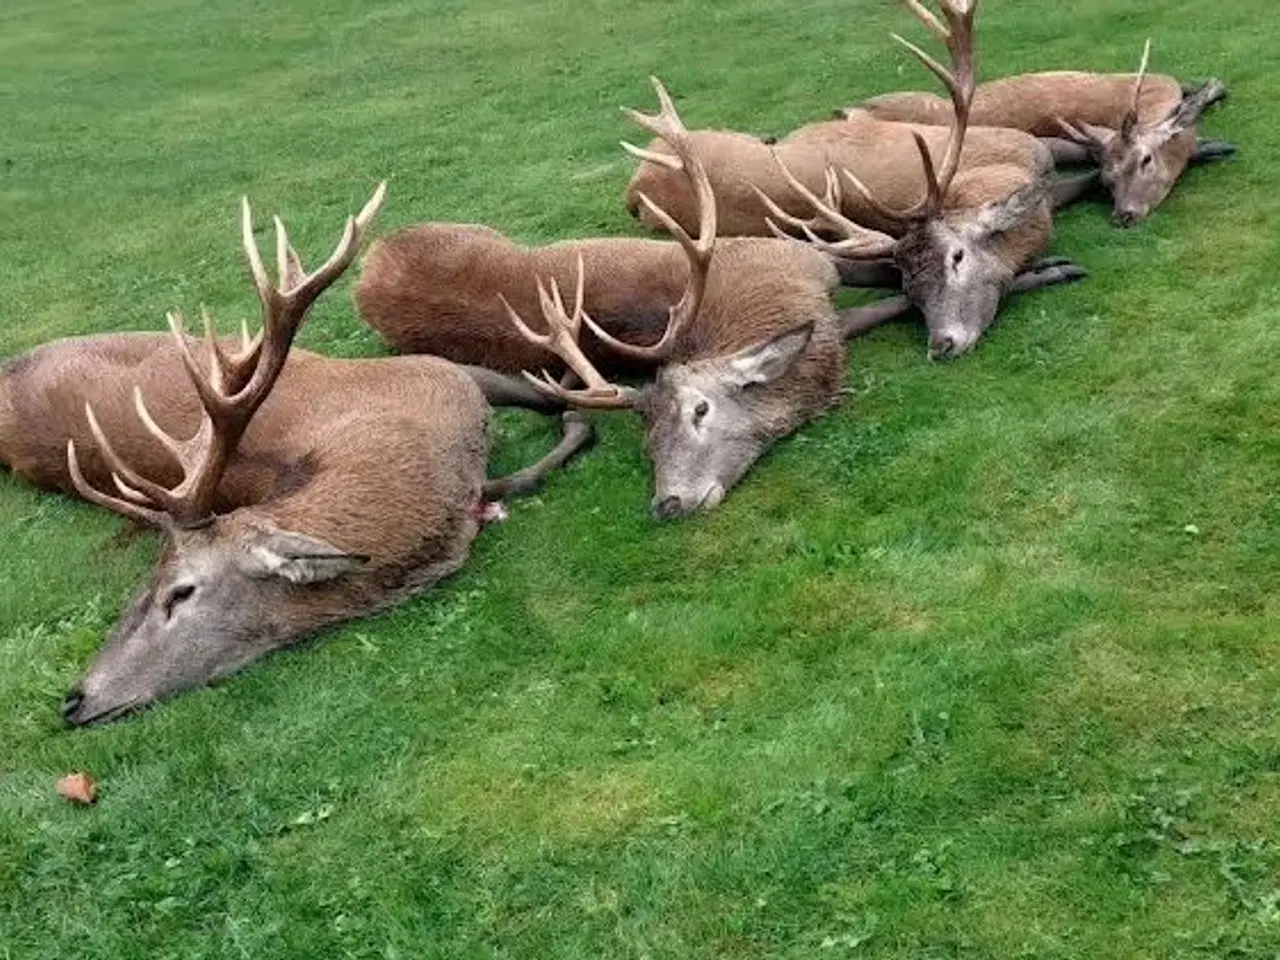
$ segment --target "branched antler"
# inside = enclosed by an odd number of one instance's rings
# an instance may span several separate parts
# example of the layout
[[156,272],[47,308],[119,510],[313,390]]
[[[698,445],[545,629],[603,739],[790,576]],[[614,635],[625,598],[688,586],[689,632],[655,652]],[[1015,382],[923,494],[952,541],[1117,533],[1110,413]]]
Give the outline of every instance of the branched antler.
[[544,370],[537,376],[525,370],[523,375],[539,391],[562,400],[573,406],[607,409],[627,408],[633,405],[636,392],[630,388],[613,384],[603,377],[581,350],[579,336],[584,323],[600,336],[600,329],[587,314],[584,308],[584,261],[579,253],[577,264],[577,279],[573,313],[567,313],[556,279],[552,278],[547,287],[539,277],[537,287],[541,310],[548,327],[546,335],[534,332],[502,294],[498,295],[517,331],[528,341],[559,356],[571,371],[582,380],[585,389],[569,389],[558,383]]
[[68,442],[68,467],[74,486],[85,499],[149,524],[190,528],[206,524],[212,519],[216,490],[229,461],[255,413],[268,396],[282,370],[295,337],[313,302],[342,274],[356,256],[366,229],[381,207],[385,194],[384,182],[357,216],[348,219],[343,237],[327,261],[316,271],[307,275],[280,219],[275,217],[279,285],[269,282],[252,230],[252,217],[247,198],[242,202],[242,234],[245,251],[262,308],[262,329],[252,338],[243,324],[240,350],[229,356],[218,341],[212,318],[202,308],[207,373],[196,358],[181,311],[166,315],[182,361],[198,394],[204,411],[200,426],[190,439],[180,440],[161,429],[147,407],[140,388],[134,389],[134,406],[141,423],[182,468],[183,480],[169,489],[141,475],[116,453],[90,405],[86,404],[85,413],[91,433],[110,470],[118,496],[94,489],[82,475],[73,440]]

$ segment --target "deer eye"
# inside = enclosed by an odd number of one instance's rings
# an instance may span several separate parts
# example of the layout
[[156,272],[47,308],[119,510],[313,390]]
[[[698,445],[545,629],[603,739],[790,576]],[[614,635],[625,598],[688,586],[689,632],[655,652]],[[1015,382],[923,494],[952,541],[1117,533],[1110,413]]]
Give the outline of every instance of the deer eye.
[[698,401],[695,405],[693,411],[693,421],[696,426],[702,419],[706,417],[709,412],[710,406],[708,401],[704,399]]
[[965,254],[964,248],[959,248],[954,251],[951,256],[952,266],[958,266],[963,261]]
[[197,590],[193,584],[181,584],[172,588],[165,596],[162,604],[166,619],[171,619],[177,606],[191,598]]
[[1153,159],[1152,155],[1148,154],[1144,155],[1141,161],[1141,167],[1145,168],[1149,167],[1153,163]]

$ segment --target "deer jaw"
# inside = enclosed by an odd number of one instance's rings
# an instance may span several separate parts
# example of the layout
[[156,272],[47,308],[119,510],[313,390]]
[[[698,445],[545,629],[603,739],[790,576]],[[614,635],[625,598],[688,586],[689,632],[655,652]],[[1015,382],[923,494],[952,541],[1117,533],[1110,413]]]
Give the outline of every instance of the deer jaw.
[[63,718],[73,726],[105,722],[170,694],[209,683],[234,672],[271,650],[287,645],[319,627],[351,614],[344,581],[363,566],[367,558],[348,554],[320,540],[234,514],[195,530],[172,529],[151,582],[131,603],[81,681],[68,693],[63,705]]
[[717,506],[772,442],[788,434],[831,402],[812,404],[808,387],[801,381],[809,372],[798,369],[815,333],[812,322],[728,355],[663,366],[636,404],[646,424],[645,449],[654,471],[653,515],[666,521]]

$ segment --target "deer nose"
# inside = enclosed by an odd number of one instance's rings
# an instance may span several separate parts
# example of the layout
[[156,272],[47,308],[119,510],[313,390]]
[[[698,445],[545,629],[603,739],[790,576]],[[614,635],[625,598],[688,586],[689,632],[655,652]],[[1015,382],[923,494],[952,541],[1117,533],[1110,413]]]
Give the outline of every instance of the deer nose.
[[76,721],[76,715],[84,700],[84,693],[78,686],[70,690],[65,696],[61,706],[61,716],[66,723],[73,725]]
[[1120,209],[1113,212],[1113,220],[1115,224],[1121,227],[1128,228],[1134,226],[1140,219],[1138,211],[1127,209]]
[[682,515],[684,510],[681,498],[676,495],[670,495],[660,499],[655,498],[652,508],[654,516],[660,520],[670,520]]
[[626,205],[629,212],[634,218],[638,219],[640,218],[641,206],[639,200],[632,196],[628,196],[626,200]]
[[948,359],[954,356],[957,345],[954,337],[948,335],[944,335],[932,343],[930,349],[930,355],[931,359]]

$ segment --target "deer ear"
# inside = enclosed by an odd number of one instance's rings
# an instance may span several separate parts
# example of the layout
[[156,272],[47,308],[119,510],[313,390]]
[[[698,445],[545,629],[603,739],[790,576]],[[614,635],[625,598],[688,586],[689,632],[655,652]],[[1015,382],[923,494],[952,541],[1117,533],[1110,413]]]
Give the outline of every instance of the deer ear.
[[781,334],[771,339],[744,349],[728,357],[729,367],[737,384],[741,386],[771,382],[784,374],[799,357],[809,343],[814,327],[810,323]]
[[1220,81],[1211,80],[1186,96],[1166,117],[1160,124],[1160,132],[1167,137],[1175,136],[1196,126],[1202,114],[1206,108],[1222,99],[1225,95],[1225,88]]
[[967,225],[967,231],[977,239],[983,239],[1011,230],[1025,221],[1039,209],[1046,199],[1048,184],[1045,178],[1038,178],[1003,199],[987,203],[977,211]]
[[289,531],[272,530],[259,532],[249,543],[241,561],[241,567],[246,574],[257,579],[280,577],[294,584],[310,584],[328,581],[357,570],[369,561],[368,557],[345,552],[320,539]]

